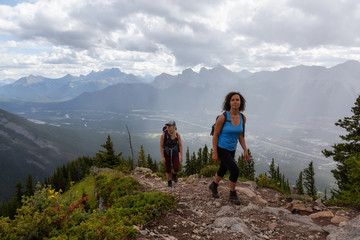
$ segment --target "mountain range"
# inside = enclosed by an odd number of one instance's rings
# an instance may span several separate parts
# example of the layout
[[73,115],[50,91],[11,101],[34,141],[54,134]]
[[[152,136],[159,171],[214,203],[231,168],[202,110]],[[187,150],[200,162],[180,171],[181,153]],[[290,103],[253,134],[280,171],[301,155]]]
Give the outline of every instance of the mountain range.
[[[296,121],[300,119],[307,120],[315,118],[328,118],[333,121],[350,114],[350,110],[357,96],[360,92],[360,63],[356,61],[349,61],[331,68],[312,66],[299,66],[272,72],[266,71],[243,75],[231,71],[222,66],[218,66],[212,69],[203,68],[197,73],[190,69],[186,69],[180,74],[174,76],[165,73],[158,76],[150,83],[143,83],[136,81],[129,83],[118,83],[93,92],[87,92],[84,88],[82,93],[73,99],[54,104],[42,105],[51,109],[78,109],[118,111],[124,111],[136,109],[158,109],[181,112],[221,111],[221,104],[226,93],[230,91],[240,91],[247,101],[246,112],[260,119],[266,118],[273,121],[286,120]],[[42,92],[46,91],[41,85],[32,92]],[[17,91],[18,97],[24,89],[22,85]],[[58,89],[52,87],[53,92],[63,92]],[[16,87],[17,82],[10,86]]]
[[349,114],[349,110],[360,91],[360,63],[356,61],[349,61],[330,68],[315,66],[300,66],[272,71],[267,71],[252,73],[245,71],[239,73],[233,72],[220,65],[212,69],[202,68],[198,73],[186,68],[181,74],[171,75],[164,73],[155,77],[154,81],[148,83],[131,74],[126,74],[115,68],[76,77],[70,75],[57,79],[51,79],[31,76],[22,78],[13,83],[0,88],[0,95],[4,102],[15,100],[26,102],[61,102],[56,104],[50,103],[48,108],[72,108],[117,111],[136,109],[160,109],[188,111],[211,110],[220,111],[222,101],[225,94],[230,91],[240,91],[247,100],[247,109],[248,113],[277,120],[286,119],[295,120],[299,118],[329,117],[333,119]]
[[32,76],[24,77],[10,84],[0,87],[0,94],[1,98],[6,99],[35,102],[54,102],[68,100],[77,96],[84,92],[93,92],[118,83],[133,83],[146,81],[132,74],[126,74],[122,72],[117,68],[112,68],[97,72],[93,71],[87,75],[80,75],[78,78],[69,74],[60,78],[48,78],[41,76]]

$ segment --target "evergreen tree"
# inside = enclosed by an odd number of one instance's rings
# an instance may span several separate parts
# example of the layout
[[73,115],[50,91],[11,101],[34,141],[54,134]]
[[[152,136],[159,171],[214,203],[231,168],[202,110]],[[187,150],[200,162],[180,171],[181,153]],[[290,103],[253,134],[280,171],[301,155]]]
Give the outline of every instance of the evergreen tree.
[[68,185],[66,184],[66,180],[64,176],[66,174],[63,167],[57,167],[57,168],[53,175],[52,175],[50,183],[53,188],[57,191],[61,190],[65,191],[68,189]]
[[94,159],[94,165],[98,167],[104,168],[109,167],[107,168],[111,168],[120,164],[120,158],[122,153],[118,154],[120,155],[115,155],[115,152],[113,147],[113,143],[111,139],[110,135],[108,135],[107,140],[105,144],[101,145],[101,147],[105,148],[105,152],[104,150],[99,150],[99,151]]
[[311,161],[308,167],[309,168],[304,169],[303,174],[304,172],[304,186],[306,190],[306,192],[309,196],[316,197],[317,195],[317,190],[315,184],[315,177],[314,179],[315,174],[313,166],[313,162]]
[[346,191],[352,189],[351,185],[348,183],[352,180],[349,179],[349,170],[350,172],[349,166],[344,162],[352,155],[350,154],[360,153],[360,94],[356,100],[355,105],[352,109],[353,116],[338,120],[338,121],[335,125],[345,129],[348,133],[345,135],[340,135],[342,142],[332,146],[333,150],[331,151],[327,150],[323,150],[323,154],[327,157],[332,156],[337,163],[337,168],[332,171],[333,175],[337,182],[338,190],[333,190],[333,194],[336,197],[341,197],[343,191]]
[[242,153],[238,158],[237,164],[239,168],[239,177],[242,178],[246,178],[246,170],[245,161],[242,159],[244,159],[244,155]]
[[67,177],[71,180],[69,181],[73,181],[77,182],[81,180],[84,176],[85,175],[82,170],[80,164],[79,160],[75,160],[77,161],[73,161],[67,164],[68,166],[69,177]]
[[285,175],[283,174],[281,174],[280,181],[280,187],[283,187],[281,188],[285,190]]
[[152,171],[153,164],[154,164],[150,154],[147,155],[147,161],[146,159],[147,165]]
[[204,167],[210,163],[209,158],[209,151],[207,146],[206,143],[202,151],[202,159],[203,167]]
[[348,169],[347,170],[346,176],[348,182],[342,186],[345,186],[341,192],[341,196],[336,196],[337,198],[342,200],[344,202],[348,202],[354,205],[358,208],[360,209],[360,153],[353,153],[351,154],[350,154],[349,158],[345,160],[344,164],[344,168]]
[[212,159],[213,152],[213,148],[211,148],[210,151],[209,160],[209,164],[214,165],[218,165],[219,164],[219,160],[218,162],[214,162]]
[[275,167],[274,158],[272,158],[272,161],[269,167],[269,170],[270,178],[275,179],[276,177],[275,178],[276,174],[276,170]]
[[196,173],[200,173],[200,170],[203,168],[204,164],[203,166],[202,150],[200,147],[198,150],[196,162]]
[[138,159],[137,166],[142,167],[144,167],[148,168],[149,167],[147,162],[145,152],[143,148],[143,146],[142,144],[139,152],[139,156]]
[[150,169],[154,172],[157,172],[158,171],[158,167],[156,161],[155,162],[153,161],[151,156],[150,155],[149,153],[147,156],[147,164]]
[[19,207],[21,206],[22,196],[24,195],[23,191],[23,187],[21,182],[20,181],[15,185],[16,191],[16,195],[15,193],[16,199],[15,197],[17,204],[18,208]]
[[155,162],[154,160],[153,169],[152,167],[153,172],[158,172],[159,170],[159,165],[156,160]]
[[70,189],[68,188],[69,186],[71,181],[68,168],[65,164],[62,167],[62,172],[64,180],[64,186],[61,188],[64,190]]
[[189,148],[188,146],[187,149],[185,156],[185,160],[186,164],[185,169],[185,174],[188,176],[192,175],[191,174],[191,162]]
[[286,189],[285,189],[289,194],[291,191],[289,181],[287,178],[286,183]]
[[280,182],[281,176],[279,164],[278,164],[275,175],[275,180],[276,182]]
[[128,158],[126,162],[127,165],[130,166],[130,170],[135,170],[131,167],[133,167],[133,158],[130,156],[128,156]]
[[34,195],[34,188],[33,179],[31,174],[29,174],[26,180],[25,187],[25,196],[30,196]]
[[301,171],[297,180],[296,181],[296,186],[295,184],[296,192],[297,194],[304,195],[303,180],[303,172]]
[[192,153],[194,154],[192,154],[190,162],[191,162],[191,166],[190,175],[198,173],[197,170],[198,168],[196,166],[197,160],[195,152]]
[[248,149],[248,160],[246,163],[245,161],[246,176],[245,176],[248,180],[253,181],[255,180],[255,169],[254,165],[255,165],[250,149]]
[[327,200],[328,199],[327,194],[327,189],[325,187],[324,196],[324,200]]

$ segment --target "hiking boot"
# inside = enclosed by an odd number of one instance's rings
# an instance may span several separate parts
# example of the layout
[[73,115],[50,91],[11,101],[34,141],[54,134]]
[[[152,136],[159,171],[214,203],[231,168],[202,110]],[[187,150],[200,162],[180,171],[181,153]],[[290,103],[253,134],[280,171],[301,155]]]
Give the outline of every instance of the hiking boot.
[[177,174],[173,174],[172,176],[172,180],[176,183],[178,182],[178,179]]
[[236,191],[230,191],[230,194],[229,199],[230,203],[237,205],[240,205],[241,202],[240,201],[238,198]]
[[213,181],[209,187],[210,191],[211,190],[213,198],[219,198],[218,189],[217,191],[218,184],[217,184],[214,182]]
[[172,181],[170,181],[172,180],[168,181],[168,187],[172,187]]

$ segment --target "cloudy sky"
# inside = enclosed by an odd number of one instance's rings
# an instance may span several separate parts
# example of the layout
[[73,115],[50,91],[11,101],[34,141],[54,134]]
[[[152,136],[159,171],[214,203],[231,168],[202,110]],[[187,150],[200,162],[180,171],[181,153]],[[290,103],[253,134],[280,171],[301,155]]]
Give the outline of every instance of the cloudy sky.
[[191,68],[197,71],[202,67],[212,67],[220,63],[232,71],[248,70],[253,72],[263,70],[277,70],[284,67],[293,67],[301,64],[331,67],[348,60],[360,60],[360,1],[354,0],[185,0],[0,0],[0,81],[9,78],[17,79],[29,75],[41,75],[47,77],[61,77],[67,74],[78,75],[113,67],[120,68],[123,72],[141,75],[158,75],[164,72],[171,74],[179,73],[186,68]]

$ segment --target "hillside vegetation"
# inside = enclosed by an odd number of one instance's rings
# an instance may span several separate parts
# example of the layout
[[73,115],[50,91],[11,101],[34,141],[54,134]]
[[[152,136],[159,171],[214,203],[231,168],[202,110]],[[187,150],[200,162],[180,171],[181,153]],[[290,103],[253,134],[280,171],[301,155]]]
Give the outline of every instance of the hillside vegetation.
[[[67,192],[62,194],[61,191],[56,191],[50,187],[45,187],[36,191],[34,195],[23,199],[23,206],[18,210],[13,220],[3,217],[0,220],[0,239],[134,239],[140,226],[170,209],[174,207],[176,200],[174,196],[160,192],[145,192],[138,181],[130,177],[127,177],[122,173],[118,171],[104,171],[95,176],[88,176],[82,181],[71,187]],[[103,203],[99,209],[99,201]],[[95,191],[97,198],[93,198],[94,194]]]

